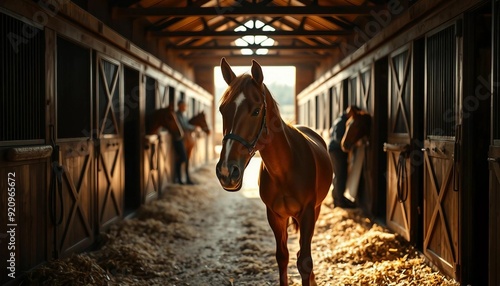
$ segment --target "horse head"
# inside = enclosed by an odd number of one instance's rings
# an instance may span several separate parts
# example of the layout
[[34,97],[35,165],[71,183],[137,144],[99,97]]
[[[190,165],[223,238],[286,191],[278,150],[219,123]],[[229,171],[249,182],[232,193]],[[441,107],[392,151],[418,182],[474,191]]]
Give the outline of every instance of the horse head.
[[196,115],[189,120],[189,123],[196,126],[200,127],[207,135],[210,135],[211,130],[210,129],[206,120],[206,117],[204,111],[202,111]]
[[266,90],[263,84],[263,75],[261,67],[256,61],[252,61],[251,75],[245,74],[238,76],[235,75],[225,58],[221,59],[221,69],[224,79],[228,86],[221,99],[219,110],[222,116],[223,124],[223,136],[222,149],[220,155],[220,159],[216,166],[216,174],[223,188],[228,191],[237,191],[241,188],[244,170],[250,160],[258,149],[257,144],[263,132],[266,128]]
[[346,123],[346,129],[343,137],[340,144],[343,151],[346,152],[350,151],[360,140],[365,138],[370,135],[371,119],[370,114],[355,107],[351,105],[348,109],[347,113],[348,119]]
[[173,136],[173,138],[177,140],[181,139],[184,135],[183,129],[182,128],[177,119],[177,117],[174,110],[172,106],[167,106],[169,107],[157,110],[159,116],[157,116],[157,120],[159,121],[159,125],[167,129],[169,133]]

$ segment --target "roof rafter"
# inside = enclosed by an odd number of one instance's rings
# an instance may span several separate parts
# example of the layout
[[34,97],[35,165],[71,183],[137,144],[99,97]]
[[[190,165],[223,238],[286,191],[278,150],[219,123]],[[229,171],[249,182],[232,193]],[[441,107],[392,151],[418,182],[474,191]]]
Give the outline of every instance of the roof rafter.
[[[278,57],[275,56],[271,57],[263,55],[241,55],[227,54],[223,56],[233,64],[231,65],[247,65],[253,59],[258,61],[262,65],[284,65],[305,64],[314,66],[320,64],[328,56],[314,55],[281,55]],[[191,64],[199,65],[201,63],[205,65],[211,65],[216,66],[220,64],[220,57],[212,54],[205,55],[190,55],[185,57],[181,56],[186,61]]]
[[303,30],[303,29],[291,31],[280,30],[272,31],[264,31],[260,29],[248,29],[245,31],[237,31],[239,32],[231,31],[172,31],[150,32],[156,36],[181,37],[187,37],[200,38],[205,37],[228,38],[237,38],[250,35],[251,36],[255,35],[259,35],[273,37],[291,37],[302,36],[306,37],[323,36],[340,36],[351,35],[353,31],[345,30]]
[[126,8],[114,7],[114,14],[119,17],[139,17],[152,16],[175,17],[189,17],[212,16],[242,16],[249,15],[272,16],[308,16],[312,15],[319,16],[328,16],[344,14],[368,14],[372,11],[384,10],[384,6],[351,6],[347,5],[341,6],[269,6],[253,5],[242,7],[238,6],[216,7],[187,7],[151,8]]
[[202,51],[203,50],[229,50],[252,49],[258,49],[281,50],[289,50],[298,51],[305,50],[303,51],[320,50],[331,50],[339,47],[339,44],[336,43],[331,45],[320,44],[312,46],[285,45],[267,46],[256,45],[256,44],[245,46],[237,46],[229,45],[221,46],[213,45],[191,46],[169,46],[168,48],[179,50],[193,51],[198,50]]

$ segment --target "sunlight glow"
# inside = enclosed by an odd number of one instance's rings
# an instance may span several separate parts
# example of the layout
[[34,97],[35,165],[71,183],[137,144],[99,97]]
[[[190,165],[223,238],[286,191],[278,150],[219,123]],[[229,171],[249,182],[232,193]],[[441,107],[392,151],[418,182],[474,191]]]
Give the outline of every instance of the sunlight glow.
[[268,53],[268,49],[260,48],[261,49],[257,49],[255,53],[258,55],[266,55]]
[[239,38],[235,40],[235,41],[236,46],[245,47],[243,46],[248,46],[248,42],[247,42],[241,38]]
[[[246,35],[234,41],[234,44],[239,47],[259,46],[272,46],[275,44],[275,40],[266,36],[262,35]],[[275,31],[275,29],[259,20],[249,20],[244,24],[234,29],[235,32],[241,32],[249,30],[247,29],[254,30],[271,31]],[[240,50],[242,55],[250,55],[255,54],[260,55],[264,55],[268,53],[269,49],[262,48],[252,49],[248,48],[244,48]],[[255,32],[258,33],[258,31]]]
[[252,55],[253,53],[254,52],[250,49],[246,48],[242,49],[241,50],[241,54],[244,55]]

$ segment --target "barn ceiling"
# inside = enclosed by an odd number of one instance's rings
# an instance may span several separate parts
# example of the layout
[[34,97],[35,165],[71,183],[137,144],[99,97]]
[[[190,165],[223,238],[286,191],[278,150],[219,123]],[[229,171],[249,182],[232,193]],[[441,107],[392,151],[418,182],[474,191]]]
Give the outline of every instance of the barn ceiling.
[[115,0],[113,10],[113,17],[120,19],[129,19],[145,22],[145,31],[150,39],[158,41],[160,46],[191,64],[201,63],[222,57],[241,59],[248,63],[247,57],[265,59],[272,58],[275,63],[283,62],[295,64],[319,64],[324,61],[335,63],[347,55],[341,46],[352,41],[356,29],[369,21],[378,10],[386,9],[385,0],[212,0]]

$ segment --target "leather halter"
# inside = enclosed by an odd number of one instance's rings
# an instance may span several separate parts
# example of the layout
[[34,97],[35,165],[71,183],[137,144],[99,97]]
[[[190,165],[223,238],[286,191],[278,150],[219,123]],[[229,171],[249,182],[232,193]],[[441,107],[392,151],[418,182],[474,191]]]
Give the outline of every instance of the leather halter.
[[229,139],[232,139],[240,143],[247,148],[250,155],[252,156],[256,153],[255,147],[262,134],[262,133],[265,129],[267,133],[266,117],[267,107],[265,92],[264,89],[262,93],[263,95],[264,104],[263,115],[261,125],[258,133],[254,140],[250,142],[246,141],[245,139],[238,135],[233,133],[229,133],[224,136],[222,142],[224,142]]

